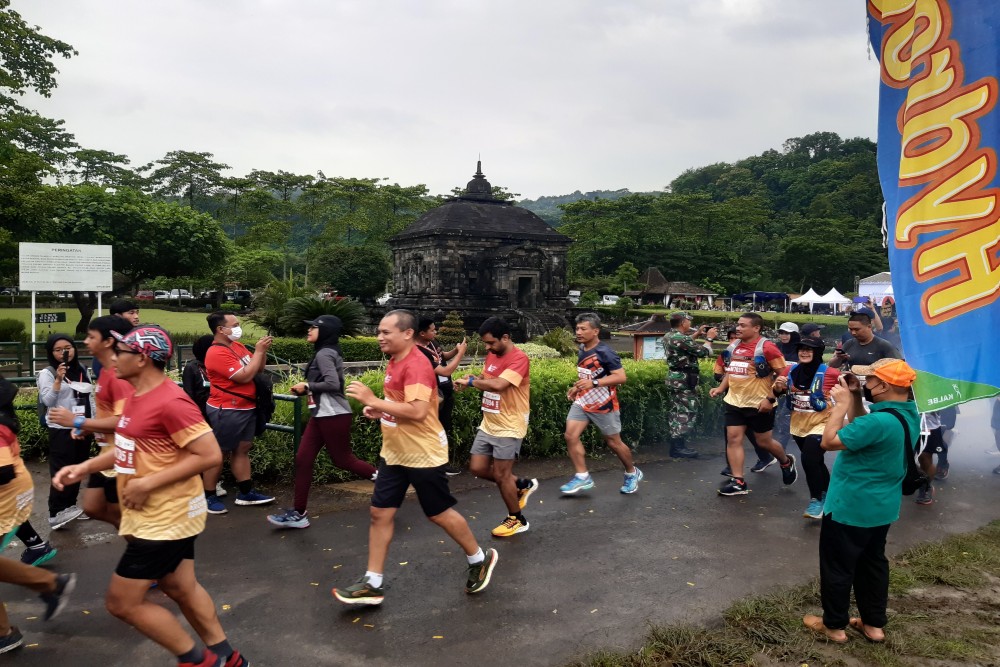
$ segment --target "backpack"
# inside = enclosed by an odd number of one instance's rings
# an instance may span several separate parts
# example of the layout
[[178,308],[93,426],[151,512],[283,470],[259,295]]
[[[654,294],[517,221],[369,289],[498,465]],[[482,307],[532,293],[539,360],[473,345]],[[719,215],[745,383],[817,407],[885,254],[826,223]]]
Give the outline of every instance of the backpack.
[[[773,370],[767,362],[763,351],[766,340],[762,337],[759,337],[755,347],[753,359],[756,375],[759,378],[765,378],[773,375]],[[731,360],[733,353],[740,343],[742,342],[738,340],[732,343],[723,351],[722,356],[725,365],[728,366]]]
[[[809,401],[810,407],[817,412],[821,412],[825,410],[827,406],[827,402],[823,392],[824,383],[827,366],[824,364],[820,364],[810,386]],[[786,399],[788,408],[792,409],[792,401],[791,390],[789,389]],[[791,365],[788,375],[789,383],[789,387],[791,387],[791,375],[794,369],[800,364],[796,363]]]
[[904,459],[906,467],[906,472],[902,484],[902,494],[907,496],[912,495],[921,488],[927,485],[929,479],[916,463],[914,450],[908,425],[902,415],[896,409],[886,409],[884,412],[890,413],[898,419],[904,430]]

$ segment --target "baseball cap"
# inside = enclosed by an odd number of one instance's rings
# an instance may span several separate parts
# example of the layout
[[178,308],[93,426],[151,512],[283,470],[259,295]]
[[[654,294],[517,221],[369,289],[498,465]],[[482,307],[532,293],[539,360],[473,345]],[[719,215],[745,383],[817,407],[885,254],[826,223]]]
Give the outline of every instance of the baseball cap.
[[801,327],[800,331],[803,336],[808,336],[815,332],[822,330],[825,326],[823,325],[812,323],[807,323]]
[[778,330],[784,332],[788,332],[790,333],[799,331],[799,326],[792,322],[785,322],[780,325]]
[[142,325],[123,335],[113,331],[111,333],[117,341],[137,352],[157,361],[167,362],[172,357],[172,343],[169,336],[165,330],[155,325]]
[[866,377],[872,375],[890,384],[901,387],[910,387],[917,378],[916,372],[904,361],[899,359],[885,358],[866,366],[853,365],[850,371],[856,375]]
[[672,313],[670,317],[671,319],[676,318],[681,318],[689,320],[689,321],[693,321],[693,316],[685,311],[678,311],[673,313]]

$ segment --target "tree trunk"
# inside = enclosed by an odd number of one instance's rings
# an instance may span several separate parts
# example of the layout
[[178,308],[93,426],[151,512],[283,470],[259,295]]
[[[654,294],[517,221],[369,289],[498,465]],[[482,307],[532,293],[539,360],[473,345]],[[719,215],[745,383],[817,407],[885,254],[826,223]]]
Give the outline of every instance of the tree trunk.
[[74,291],[72,294],[77,307],[80,313],[80,319],[76,326],[75,335],[81,338],[86,336],[90,322],[96,309],[97,302],[96,293],[92,292],[86,292]]

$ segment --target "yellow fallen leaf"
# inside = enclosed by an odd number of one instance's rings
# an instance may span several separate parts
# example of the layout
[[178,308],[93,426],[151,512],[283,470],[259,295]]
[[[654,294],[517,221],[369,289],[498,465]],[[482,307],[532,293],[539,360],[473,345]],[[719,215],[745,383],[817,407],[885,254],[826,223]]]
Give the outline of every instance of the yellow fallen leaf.
[[231,609],[231,605],[227,604],[223,604],[222,607],[223,610],[229,610]]
[[404,562],[400,562],[399,565],[404,566],[408,564],[408,561],[402,561]]
[[597,612],[599,610],[595,609],[592,609],[590,613],[592,614]]
[[25,618],[27,619],[25,620],[37,620],[38,617],[36,616],[30,616]]
[[364,627],[369,628],[373,628],[376,627],[372,624],[364,624]]
[[435,639],[443,639],[444,637],[440,635],[436,635],[431,638]]
[[688,586],[694,587],[695,585],[694,583],[690,582],[686,582]]
[[356,617],[352,622],[353,623],[357,623],[360,619],[360,617]]
[[319,583],[317,582],[310,582],[310,585],[315,586],[319,586]]
[[595,510],[591,509],[587,511],[590,513],[593,513],[594,511]]
[[83,610],[82,613],[86,615],[89,615],[90,613],[91,612],[87,610]]
[[332,569],[338,569],[343,566],[340,564],[336,564],[338,565],[334,565]]
[[27,648],[35,648],[39,646],[39,644],[37,643],[34,643],[26,645]]

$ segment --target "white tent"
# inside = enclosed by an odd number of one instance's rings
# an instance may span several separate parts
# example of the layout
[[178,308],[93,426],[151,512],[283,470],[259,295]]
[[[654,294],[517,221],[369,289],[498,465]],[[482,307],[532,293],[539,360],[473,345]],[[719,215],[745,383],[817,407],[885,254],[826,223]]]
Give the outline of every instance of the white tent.
[[808,304],[811,313],[813,308],[813,304],[821,302],[821,297],[811,288],[804,294],[791,300],[791,304]]
[[881,305],[886,295],[893,295],[893,291],[890,272],[882,272],[862,279],[858,283],[858,292],[860,296],[867,296],[872,298],[873,302],[877,305]]
[[831,288],[831,290],[816,302],[822,303],[833,304],[836,312],[840,308],[838,307],[850,304],[851,300],[845,297],[835,288]]

